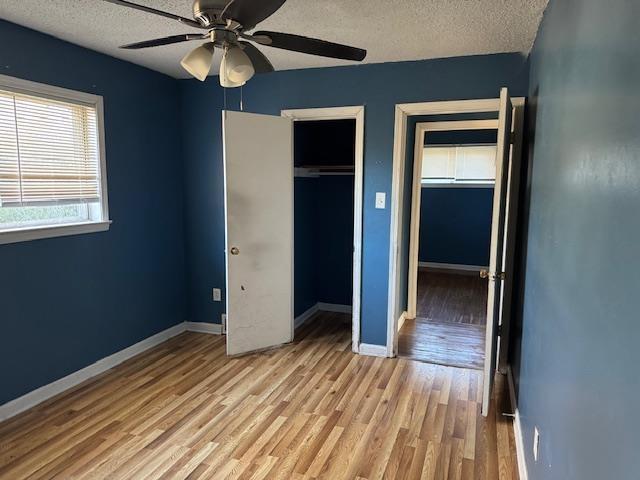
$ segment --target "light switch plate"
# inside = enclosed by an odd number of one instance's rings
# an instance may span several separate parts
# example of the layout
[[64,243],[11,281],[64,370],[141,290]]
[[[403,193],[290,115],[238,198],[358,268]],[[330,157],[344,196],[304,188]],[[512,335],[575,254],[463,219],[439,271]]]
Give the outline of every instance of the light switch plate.
[[375,208],[378,209],[385,209],[386,201],[386,193],[384,192],[376,192],[375,203]]
[[214,301],[221,301],[221,289],[219,288],[213,288],[212,296]]

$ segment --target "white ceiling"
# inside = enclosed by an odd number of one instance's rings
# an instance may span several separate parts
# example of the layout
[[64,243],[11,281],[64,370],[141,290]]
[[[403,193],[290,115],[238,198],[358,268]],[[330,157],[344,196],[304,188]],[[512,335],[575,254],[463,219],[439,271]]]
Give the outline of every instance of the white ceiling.
[[[364,48],[369,51],[364,63],[373,63],[507,52],[530,52],[547,0],[288,0],[280,10],[256,28],[304,35]],[[119,50],[118,45],[181,33],[201,32],[168,19],[97,0],[0,0],[0,18],[49,34],[76,44],[162,72],[177,78],[189,77],[179,66],[179,59],[199,43],[190,42],[135,51]],[[278,70],[343,65],[354,63],[264,47],[260,47]],[[133,0],[139,3],[191,18],[191,0]]]

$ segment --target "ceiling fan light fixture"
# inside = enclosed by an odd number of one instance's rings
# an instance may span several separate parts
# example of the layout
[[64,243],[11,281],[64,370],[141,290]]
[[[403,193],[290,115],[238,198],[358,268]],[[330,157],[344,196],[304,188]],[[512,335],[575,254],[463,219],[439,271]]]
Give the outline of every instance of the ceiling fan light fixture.
[[229,78],[227,74],[226,59],[226,55],[224,55],[220,64],[219,79],[220,85],[225,88],[234,88],[243,86],[247,81],[240,82],[234,81]]
[[221,85],[224,78],[225,83],[232,83],[236,86],[242,85],[252,78],[255,72],[254,67],[250,59],[239,45],[232,45],[227,47],[222,60],[220,73]]
[[213,58],[215,51],[215,44],[212,42],[207,42],[188,53],[180,62],[182,67],[191,75],[201,81],[205,80],[209,73],[213,62]]

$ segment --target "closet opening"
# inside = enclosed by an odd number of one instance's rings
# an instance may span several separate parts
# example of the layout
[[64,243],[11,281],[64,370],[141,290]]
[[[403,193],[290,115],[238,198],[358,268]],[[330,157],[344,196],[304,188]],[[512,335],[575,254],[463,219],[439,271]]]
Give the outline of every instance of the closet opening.
[[347,349],[352,341],[352,324],[354,289],[354,251],[356,119],[342,119],[294,121],[294,293],[295,341],[308,335],[319,336],[331,336],[340,341],[344,341]]

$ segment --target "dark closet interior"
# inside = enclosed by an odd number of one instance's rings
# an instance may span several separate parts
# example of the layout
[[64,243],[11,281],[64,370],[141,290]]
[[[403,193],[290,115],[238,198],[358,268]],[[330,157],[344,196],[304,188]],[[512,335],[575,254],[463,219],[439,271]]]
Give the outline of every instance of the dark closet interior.
[[319,121],[297,121],[294,125],[294,165],[295,169],[294,188],[294,307],[296,317],[319,303],[352,305],[353,224],[354,211],[355,120],[323,120]]

